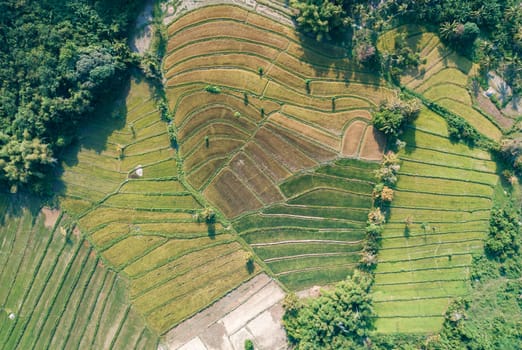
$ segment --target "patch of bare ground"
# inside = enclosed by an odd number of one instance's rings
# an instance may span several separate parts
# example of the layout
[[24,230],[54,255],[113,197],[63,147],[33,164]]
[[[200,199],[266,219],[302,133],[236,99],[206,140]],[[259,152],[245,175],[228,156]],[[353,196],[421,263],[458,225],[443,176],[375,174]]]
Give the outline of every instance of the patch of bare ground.
[[361,147],[359,157],[365,160],[381,160],[384,152],[386,141],[384,134],[375,129],[372,125],[369,125],[366,130],[363,141]]
[[342,142],[342,147],[341,154],[346,157],[352,157],[356,156],[361,142],[361,138],[363,137],[365,129],[367,125],[364,121],[353,121],[346,129]]
[[498,124],[504,129],[508,129],[512,127],[514,123],[514,120],[503,115],[491,101],[488,97],[486,97],[481,91],[476,97],[477,103],[481,110],[493,117]]
[[45,227],[51,229],[54,227],[60,216],[61,211],[58,209],[52,209],[48,207],[44,207],[41,209],[41,213],[45,216],[45,220],[44,223]]
[[160,345],[159,349],[181,350],[243,350],[246,338],[252,340],[256,349],[265,350],[287,349],[286,335],[281,323],[282,316],[284,311],[281,304],[285,294],[276,282],[265,274],[260,274],[237,288],[208,308],[202,311],[173,329],[166,334],[164,344]]

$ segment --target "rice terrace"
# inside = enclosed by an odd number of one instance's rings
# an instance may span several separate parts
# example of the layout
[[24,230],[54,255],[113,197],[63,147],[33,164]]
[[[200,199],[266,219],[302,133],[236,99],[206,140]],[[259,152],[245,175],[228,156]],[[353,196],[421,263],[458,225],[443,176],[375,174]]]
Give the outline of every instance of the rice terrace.
[[10,0],[0,6],[0,54],[3,59],[0,116],[0,350],[27,349],[284,350],[291,349],[522,349],[522,259],[519,254],[522,216],[522,5],[519,0],[463,1],[236,0],[28,1],[26,5]]

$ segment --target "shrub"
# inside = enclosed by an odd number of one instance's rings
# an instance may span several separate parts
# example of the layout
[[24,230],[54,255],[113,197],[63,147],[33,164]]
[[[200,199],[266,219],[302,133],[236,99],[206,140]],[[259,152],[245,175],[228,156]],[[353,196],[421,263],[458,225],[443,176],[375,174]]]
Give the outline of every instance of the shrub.
[[221,91],[220,87],[213,85],[207,85],[204,90],[210,93],[217,94],[221,93]]
[[520,228],[517,215],[515,212],[505,209],[494,209],[490,221],[490,228],[489,235],[485,243],[485,250],[488,256],[503,261],[517,253],[518,253],[520,246]]
[[254,346],[252,341],[250,339],[246,339],[244,345],[244,349],[247,350],[254,350]]
[[394,138],[398,137],[402,132],[402,130],[406,124],[410,123],[416,119],[420,113],[421,105],[417,99],[401,100],[398,99],[382,103],[378,111],[372,117],[372,122],[378,130]]

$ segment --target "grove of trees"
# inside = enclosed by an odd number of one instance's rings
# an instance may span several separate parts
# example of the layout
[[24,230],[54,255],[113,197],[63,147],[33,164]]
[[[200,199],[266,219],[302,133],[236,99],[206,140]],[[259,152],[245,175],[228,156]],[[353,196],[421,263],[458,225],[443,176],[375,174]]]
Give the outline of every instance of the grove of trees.
[[20,189],[28,189],[41,195],[50,192],[50,183],[60,150],[69,145],[75,137],[79,122],[87,116],[98,99],[121,81],[128,67],[137,63],[137,58],[129,51],[127,43],[128,33],[142,2],[137,0],[115,0],[111,1],[91,0],[8,0],[0,2],[0,89],[0,186],[10,188],[14,192]]

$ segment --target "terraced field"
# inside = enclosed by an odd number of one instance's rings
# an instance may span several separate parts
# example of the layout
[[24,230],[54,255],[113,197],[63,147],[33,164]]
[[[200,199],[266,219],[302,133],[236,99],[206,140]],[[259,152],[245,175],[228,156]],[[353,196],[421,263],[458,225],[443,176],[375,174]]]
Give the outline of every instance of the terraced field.
[[[377,330],[384,333],[401,332],[418,332],[425,333],[437,331],[442,325],[444,312],[453,298],[467,294],[469,290],[469,271],[473,253],[483,253],[483,242],[488,231],[493,192],[498,180],[495,164],[488,153],[459,144],[453,144],[449,142],[444,119],[428,111],[423,111],[415,124],[415,129],[409,130],[405,136],[408,146],[398,154],[402,162],[399,179],[391,209],[391,215],[385,227],[377,266],[374,293],[375,307],[378,315]],[[409,226],[405,221],[412,221]]]
[[229,218],[234,218],[246,212],[255,211],[285,199],[278,187],[283,181],[298,171],[309,169],[343,156],[378,161],[382,156],[384,142],[370,124],[370,109],[384,99],[391,97],[395,92],[383,86],[383,81],[349,61],[345,56],[345,50],[337,47],[301,41],[294,29],[262,15],[236,6],[220,5],[205,7],[185,14],[169,25],[168,54],[164,63],[167,80],[167,93],[178,130],[180,153],[184,160],[183,169],[191,186],[200,191]]
[[145,317],[148,325],[160,334],[214,301],[258,272],[258,266],[251,271],[246,268],[245,252],[235,236],[230,233],[218,222],[211,225],[196,222],[195,214],[205,206],[204,200],[195,197],[183,184],[178,176],[178,163],[174,149],[170,145],[166,123],[162,121],[153,101],[147,84],[133,79],[126,100],[120,104],[121,115],[111,119],[102,113],[82,131],[82,142],[79,150],[73,150],[66,158],[63,177],[66,187],[62,200],[63,207],[73,218],[77,219],[82,232],[101,255],[102,260],[128,279],[130,299],[135,309]]
[[482,134],[496,141],[500,140],[502,132],[496,124],[473,107],[472,99],[467,89],[469,77],[475,74],[478,67],[467,59],[459,55],[441,43],[436,33],[427,32],[422,28],[415,26],[410,25],[399,27],[386,33],[380,40],[379,45],[381,49],[390,51],[395,44],[395,38],[398,33],[405,33],[409,46],[419,52],[421,59],[426,59],[426,63],[420,65],[417,69],[411,70],[401,77],[401,84],[414,91],[422,94],[430,100],[465,119]]
[[365,236],[365,229],[368,212],[372,205],[373,171],[379,164],[347,159],[342,159],[333,164],[320,167],[312,172],[308,172],[291,177],[279,187],[285,198],[284,203],[269,206],[258,213],[243,216],[234,222],[234,227],[280,280],[291,290],[301,290],[314,285],[325,285],[344,279],[353,269],[360,259],[360,254]]
[[[88,348],[109,349],[151,349],[157,346],[157,336],[146,328],[143,319],[129,303],[124,281],[113,272],[107,269],[94,253],[92,246],[78,235],[76,231],[66,231],[68,218],[60,218],[50,229],[44,225],[48,220],[41,214],[33,214],[28,208],[20,209],[15,212],[8,208],[7,199],[3,197],[0,207],[1,224],[0,229],[0,306],[0,349],[84,349]],[[8,318],[13,313],[13,319]]]

